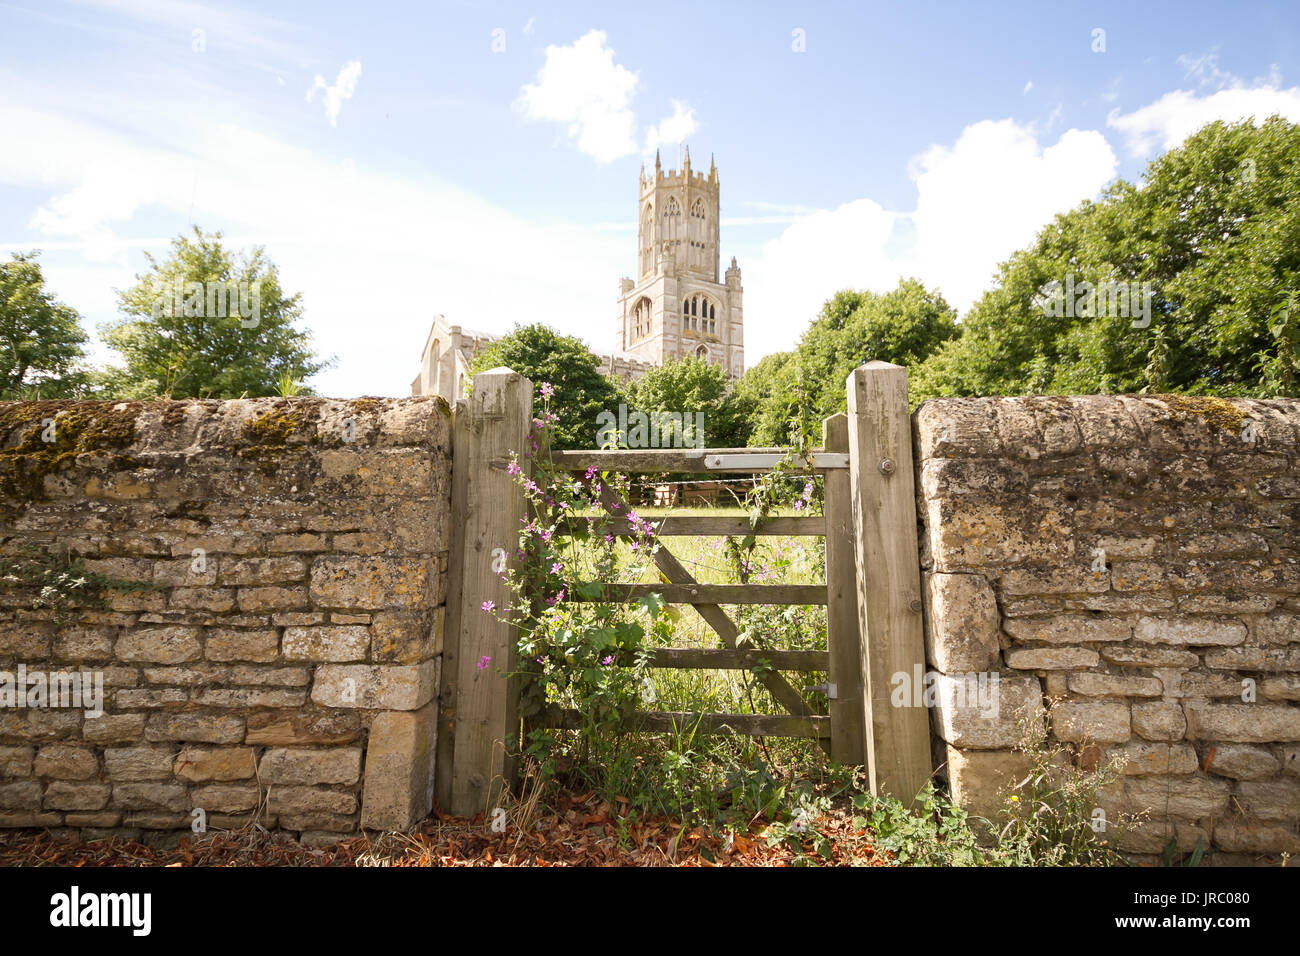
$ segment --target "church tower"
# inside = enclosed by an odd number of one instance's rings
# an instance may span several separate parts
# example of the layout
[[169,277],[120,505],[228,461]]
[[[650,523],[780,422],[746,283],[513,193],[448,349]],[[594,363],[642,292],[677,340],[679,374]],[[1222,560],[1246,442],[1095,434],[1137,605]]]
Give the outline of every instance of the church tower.
[[733,378],[744,373],[742,292],[740,272],[734,256],[720,283],[719,178],[712,160],[708,174],[692,172],[688,148],[681,169],[664,172],[657,152],[652,177],[641,169],[638,216],[637,280],[623,278],[620,282],[617,349],[629,358],[655,365],[690,356],[698,356],[720,366]]

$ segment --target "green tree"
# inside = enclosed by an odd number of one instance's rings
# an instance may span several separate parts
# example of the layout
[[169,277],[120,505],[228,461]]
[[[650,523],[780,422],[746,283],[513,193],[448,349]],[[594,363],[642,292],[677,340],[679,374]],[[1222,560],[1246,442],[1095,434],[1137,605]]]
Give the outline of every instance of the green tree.
[[550,405],[559,417],[552,436],[552,446],[558,450],[595,447],[599,424],[596,417],[603,411],[617,412],[618,404],[626,399],[618,386],[600,372],[598,359],[581,339],[563,335],[542,324],[518,325],[475,357],[471,364],[472,373],[498,367],[507,367],[528,377],[535,388],[548,381],[556,390]]
[[[964,319],[962,337],[944,344],[918,371],[913,382],[915,396],[998,394],[1169,391],[1230,396],[1295,394],[1300,336],[1291,302],[1300,285],[1300,125],[1274,116],[1257,128],[1251,119],[1236,124],[1211,123],[1148,165],[1141,186],[1117,180],[1097,202],[1084,202],[1043,229],[1032,245],[1001,264],[996,282]],[[1068,281],[1102,286],[1124,284],[1150,292],[1149,309],[1118,308],[1121,302],[1090,305],[1081,295],[1072,310],[1055,307],[1046,290]]]
[[9,262],[0,263],[0,398],[58,398],[78,394],[87,384],[84,367],[86,335],[74,310],[58,301],[45,289],[44,276],[34,253],[15,254]]
[[912,369],[918,366],[943,344],[959,336],[956,312],[938,292],[929,291],[918,279],[901,279],[894,290],[881,294],[865,291],[841,291],[828,300],[799,343],[796,352],[802,379],[809,391],[815,436],[819,440],[821,421],[828,416],[847,409],[846,380],[852,370],[869,361],[885,361]]
[[827,300],[792,352],[769,355],[744,374],[737,391],[749,410],[751,443],[757,445],[791,445],[801,435],[814,444],[820,442],[823,418],[847,410],[846,379],[853,369],[876,359],[915,369],[940,346],[961,334],[955,312],[938,292],[929,291],[918,279],[900,279],[897,288],[886,293],[844,290]]
[[703,421],[703,443],[709,447],[740,447],[745,445],[749,429],[749,415],[745,402],[737,394],[734,383],[722,368],[696,356],[673,361],[652,369],[631,388],[630,403],[636,409],[647,413],[656,412],[680,413],[687,415],[701,414]]
[[800,419],[800,407],[808,405],[806,392],[803,388],[795,352],[790,351],[770,354],[746,371],[736,385],[738,400],[747,415],[747,444],[767,447],[791,444],[791,429]]
[[172,242],[172,254],[162,263],[149,256],[150,272],[137,276],[138,284],[118,296],[123,319],[101,326],[101,336],[125,361],[124,367],[108,369],[101,377],[106,393],[118,397],[258,397],[278,394],[285,378],[301,383],[334,363],[333,359],[319,360],[312,349],[310,334],[293,326],[301,316],[301,293],[286,297],[280,286],[278,269],[259,246],[247,254],[233,256],[221,245],[221,232],[206,235],[196,226],[193,238],[181,236]]

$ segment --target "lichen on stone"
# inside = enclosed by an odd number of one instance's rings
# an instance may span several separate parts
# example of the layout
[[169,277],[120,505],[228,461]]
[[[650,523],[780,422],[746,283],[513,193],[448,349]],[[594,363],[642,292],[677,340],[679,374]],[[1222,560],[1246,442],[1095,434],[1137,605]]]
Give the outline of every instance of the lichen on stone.
[[1183,420],[1192,417],[1199,418],[1211,426],[1234,432],[1239,432],[1246,415],[1241,409],[1226,399],[1210,396],[1196,396],[1169,394],[1150,396],[1165,405],[1174,419]]
[[290,443],[290,439],[307,431],[313,424],[318,416],[319,401],[300,401],[280,400],[257,418],[246,421],[243,426],[243,434],[250,446],[283,446]]
[[137,417],[146,403],[62,400],[0,403],[0,494],[8,511],[17,501],[23,508],[30,502],[44,499],[44,477],[71,467],[79,456],[98,453],[111,456],[114,469],[133,469],[139,466],[133,458],[117,453],[135,443]]

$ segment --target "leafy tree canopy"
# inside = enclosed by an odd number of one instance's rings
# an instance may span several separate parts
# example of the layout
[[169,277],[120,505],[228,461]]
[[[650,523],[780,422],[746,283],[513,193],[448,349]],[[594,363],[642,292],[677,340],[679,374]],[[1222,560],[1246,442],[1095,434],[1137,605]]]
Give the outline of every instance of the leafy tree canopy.
[[123,357],[125,365],[102,374],[105,391],[114,397],[255,397],[277,394],[289,384],[298,393],[305,391],[299,384],[333,364],[334,359],[319,360],[312,349],[310,334],[293,326],[301,316],[301,293],[286,297],[280,285],[278,271],[259,246],[248,254],[233,257],[222,245],[220,232],[207,236],[196,226],[193,238],[181,236],[172,242],[172,254],[162,263],[149,256],[150,270],[131,289],[119,293],[119,308],[125,318],[101,327],[102,338]]
[[559,418],[552,436],[552,444],[557,450],[596,447],[599,414],[603,411],[617,412],[618,404],[626,399],[617,385],[599,372],[599,361],[583,341],[575,337],[565,336],[542,324],[517,325],[507,334],[480,353],[471,363],[472,374],[503,365],[528,377],[536,388],[547,381],[556,389],[550,405]]
[[[1233,124],[1214,122],[1148,165],[1142,185],[1116,181],[1097,203],[1085,202],[1044,228],[1031,246],[999,267],[996,283],[963,319],[961,337],[947,343],[913,375],[914,396],[1050,393],[1181,392],[1230,396],[1296,394],[1300,347],[1300,126],[1275,116],[1257,128],[1251,119]],[[1149,292],[1149,308],[1123,308],[1119,287]],[[1070,280],[1076,288],[1075,308],[1046,294],[1053,284]],[[1077,291],[1084,280],[1107,292],[1091,304]]]
[[58,398],[76,395],[86,386],[86,374],[82,366],[87,337],[74,310],[58,301],[44,287],[44,276],[34,253],[20,254],[0,264],[0,399]]
[[816,443],[820,438],[823,418],[846,410],[846,379],[853,369],[875,359],[915,369],[937,348],[960,334],[955,312],[938,292],[929,291],[918,279],[905,279],[890,293],[843,290],[828,300],[792,352],[768,356],[747,372],[739,386],[739,394],[751,404],[751,444],[782,445],[792,443],[792,429]]
[[698,413],[702,415],[704,445],[711,447],[739,447],[745,445],[749,429],[749,416],[745,401],[739,397],[733,383],[722,368],[696,356],[669,362],[650,370],[642,379],[631,387],[631,404],[639,411],[679,413],[692,416]]

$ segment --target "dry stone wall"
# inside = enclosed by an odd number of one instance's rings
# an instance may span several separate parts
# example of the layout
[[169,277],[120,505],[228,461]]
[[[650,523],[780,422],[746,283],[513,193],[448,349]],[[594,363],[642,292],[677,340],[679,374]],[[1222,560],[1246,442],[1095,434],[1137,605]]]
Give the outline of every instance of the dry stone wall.
[[[1051,735],[1085,768],[1116,754],[1126,759],[1122,780],[1102,793],[1101,810],[1111,815],[1146,810],[1149,816],[1126,836],[1121,846],[1137,856],[1159,854],[1174,835],[1183,851],[1200,841],[1223,862],[1300,851],[1300,402],[1164,397],[1094,396],[1089,397],[950,399],[927,402],[914,413],[928,661],[936,689],[932,721],[953,793],[969,810],[986,815],[996,812],[1000,791],[1026,764],[1015,748],[1024,720],[1047,720]],[[978,680],[997,675],[997,708],[978,694]]]
[[[0,557],[9,572],[0,590],[0,827],[46,827],[132,835],[259,823],[322,840],[363,827],[402,828],[425,816],[431,803],[450,496],[451,417],[442,398],[404,400],[274,399],[136,403],[46,402],[0,403]],[[58,598],[77,589],[64,582],[43,598],[30,556],[40,553],[133,588],[107,591],[104,606]],[[69,674],[81,680],[81,706],[51,706],[73,700],[50,690],[40,702],[31,694],[35,675],[48,688],[72,691]],[[92,700],[95,681],[102,681],[102,698]]]

